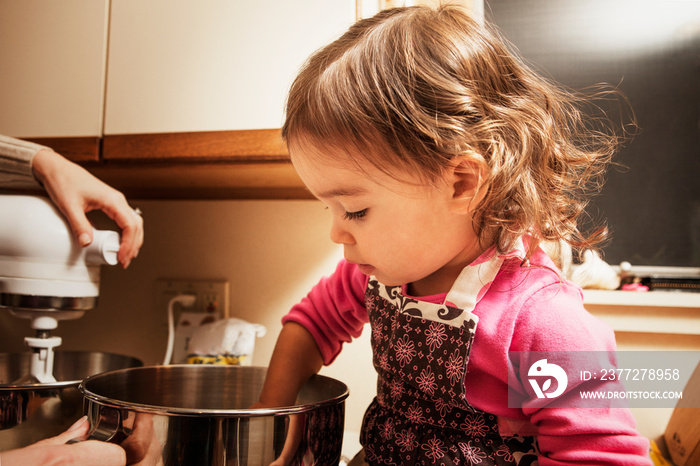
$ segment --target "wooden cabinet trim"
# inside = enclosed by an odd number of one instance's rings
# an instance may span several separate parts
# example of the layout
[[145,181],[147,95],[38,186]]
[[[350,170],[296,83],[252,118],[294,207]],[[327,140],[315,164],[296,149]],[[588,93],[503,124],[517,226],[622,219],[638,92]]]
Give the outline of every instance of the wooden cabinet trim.
[[288,160],[288,152],[278,129],[260,129],[258,130],[208,131],[198,132],[109,135],[103,136],[103,160],[160,160],[167,159],[228,160],[253,161],[269,160],[280,161]]
[[27,139],[50,147],[68,158],[81,164],[100,179],[121,191],[129,198],[162,199],[309,199],[314,198],[304,186],[291,164],[286,147],[281,138],[280,129],[261,129],[178,133],[108,135],[101,138],[39,138]]
[[52,148],[56,152],[73,161],[78,162],[94,162],[100,160],[100,137],[59,137],[23,138],[23,139]]

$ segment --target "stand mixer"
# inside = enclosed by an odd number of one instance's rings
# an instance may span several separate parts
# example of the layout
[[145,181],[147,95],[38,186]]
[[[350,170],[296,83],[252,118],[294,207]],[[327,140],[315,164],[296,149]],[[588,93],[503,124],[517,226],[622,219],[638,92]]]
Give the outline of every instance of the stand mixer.
[[119,233],[107,230],[94,230],[92,243],[84,248],[78,244],[66,220],[48,198],[36,195],[0,195],[0,307],[6,308],[15,316],[31,320],[31,327],[36,333],[23,339],[32,351],[30,374],[15,383],[51,383],[56,381],[53,375],[54,349],[62,343],[61,337],[51,335],[61,320],[70,320],[82,317],[86,311],[95,307],[99,293],[100,269],[101,264],[116,265],[120,241]]

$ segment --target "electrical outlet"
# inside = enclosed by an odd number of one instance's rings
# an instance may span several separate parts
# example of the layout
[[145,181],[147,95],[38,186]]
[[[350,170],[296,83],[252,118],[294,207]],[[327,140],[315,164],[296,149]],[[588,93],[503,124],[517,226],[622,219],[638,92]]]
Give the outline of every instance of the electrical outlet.
[[[225,281],[191,280],[184,280],[158,279],[156,282],[156,292],[158,307],[158,311],[167,311],[169,300],[180,294],[188,294],[196,296],[195,302],[191,308],[187,308],[186,311],[191,312],[206,313],[214,315],[218,318],[227,318],[229,315],[229,282]],[[185,309],[181,307],[176,311],[182,311]]]

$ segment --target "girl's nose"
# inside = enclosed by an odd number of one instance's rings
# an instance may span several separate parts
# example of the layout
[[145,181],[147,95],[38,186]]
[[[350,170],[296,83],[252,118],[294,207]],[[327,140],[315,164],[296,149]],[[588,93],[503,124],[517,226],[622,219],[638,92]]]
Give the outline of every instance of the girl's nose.
[[330,240],[336,244],[355,244],[354,238],[347,230],[342,227],[341,222],[337,220],[333,220],[331,227],[330,234]]

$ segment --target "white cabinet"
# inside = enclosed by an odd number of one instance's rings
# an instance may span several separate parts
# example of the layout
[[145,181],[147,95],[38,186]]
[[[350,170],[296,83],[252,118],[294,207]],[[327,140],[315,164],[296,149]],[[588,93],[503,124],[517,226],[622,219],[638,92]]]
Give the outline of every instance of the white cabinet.
[[287,90],[303,61],[315,50],[341,35],[355,21],[355,0],[127,0],[0,0],[0,134],[37,139],[77,162],[88,162],[86,168],[130,197],[177,198],[309,198],[289,162],[279,134]]
[[1,0],[0,5],[0,133],[20,137],[80,137],[101,135],[102,129],[108,0]]
[[0,8],[0,133],[21,137],[77,137],[110,134],[163,133],[271,128],[280,128],[286,91],[299,67],[312,52],[346,30],[355,19],[355,0],[272,0],[264,2],[247,0],[1,0]]
[[112,2],[104,134],[164,133],[274,128],[281,127],[286,92],[301,64],[315,50],[338,36],[352,24],[355,18],[355,0],[270,0],[262,2],[250,0],[117,0]]

